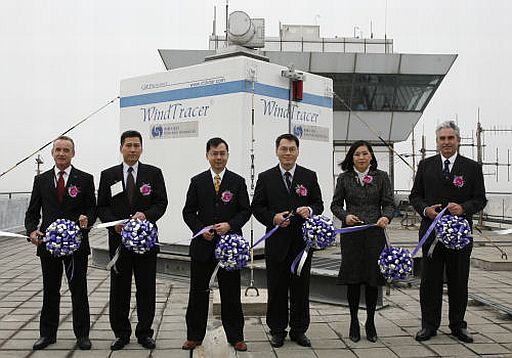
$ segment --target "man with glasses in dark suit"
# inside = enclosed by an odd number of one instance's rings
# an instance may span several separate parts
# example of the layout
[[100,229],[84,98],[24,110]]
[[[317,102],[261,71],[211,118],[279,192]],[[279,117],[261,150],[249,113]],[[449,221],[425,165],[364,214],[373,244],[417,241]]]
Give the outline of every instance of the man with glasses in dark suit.
[[276,225],[280,225],[279,229],[265,241],[265,256],[268,296],[266,321],[272,336],[271,341],[272,347],[281,347],[287,334],[286,328],[290,325],[290,339],[302,346],[312,346],[306,334],[310,322],[309,305],[309,284],[312,253],[309,254],[303,266],[300,276],[291,273],[290,268],[294,259],[306,246],[302,235],[301,228],[306,219],[313,215],[318,215],[322,213],[324,208],[316,173],[296,164],[299,153],[299,139],[291,134],[283,134],[278,137],[275,142],[278,165],[266,171],[259,174],[252,203],[252,211],[256,219],[270,230]]

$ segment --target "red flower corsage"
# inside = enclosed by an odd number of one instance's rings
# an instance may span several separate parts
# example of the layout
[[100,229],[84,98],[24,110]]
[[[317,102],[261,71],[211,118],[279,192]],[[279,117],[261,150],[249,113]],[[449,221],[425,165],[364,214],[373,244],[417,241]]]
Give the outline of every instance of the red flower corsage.
[[459,188],[463,187],[465,183],[463,176],[455,176],[453,180],[454,187],[455,186]]
[[229,191],[225,191],[221,193],[221,199],[224,203],[228,203],[232,200],[233,196],[233,194]]
[[365,175],[362,179],[362,182],[366,185],[370,185],[373,181],[373,176],[369,175]]
[[78,194],[80,191],[78,187],[74,185],[70,185],[68,189],[68,193],[71,198],[76,198]]
[[151,194],[152,190],[152,188],[150,184],[143,184],[140,188],[140,192],[142,195],[143,196],[147,196]]
[[297,185],[295,189],[295,191],[298,196],[305,197],[307,196],[308,192],[307,188],[303,185]]

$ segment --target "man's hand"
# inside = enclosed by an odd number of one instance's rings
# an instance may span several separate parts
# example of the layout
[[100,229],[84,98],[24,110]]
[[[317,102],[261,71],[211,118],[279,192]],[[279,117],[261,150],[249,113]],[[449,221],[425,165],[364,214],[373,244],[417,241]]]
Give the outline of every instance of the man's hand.
[[224,235],[231,230],[231,228],[230,224],[226,222],[221,222],[223,223],[220,223],[213,225],[213,230],[219,235]]
[[121,234],[121,232],[123,228],[124,225],[123,224],[119,224],[114,226],[114,231],[115,229],[116,233]]
[[288,214],[289,216],[289,211],[283,211],[285,212],[278,213],[274,215],[273,221],[274,225],[278,225],[281,227],[286,227],[290,224],[290,220],[283,221],[287,218]]
[[425,216],[426,216],[432,220],[434,220],[438,213],[437,209],[442,207],[441,206],[443,205],[439,204],[435,204],[430,206],[425,209]]
[[87,216],[84,215],[80,215],[79,218],[79,227],[83,229],[88,227],[88,220]]
[[389,223],[389,219],[388,218],[383,216],[384,217],[381,217],[377,220],[376,225],[384,229],[386,228]]
[[348,214],[346,217],[345,221],[347,225],[351,226],[356,224],[359,223],[363,223],[363,221],[358,218],[358,216],[352,214]]
[[211,241],[212,240],[214,236],[214,233],[213,229],[210,230],[202,234],[203,238],[208,241]]
[[310,214],[310,210],[309,207],[304,206],[302,207],[297,208],[295,212],[300,216],[305,219],[309,218]]
[[146,220],[146,217],[144,213],[142,212],[137,212],[130,218],[134,219],[138,219],[142,221]]
[[35,246],[39,246],[42,243],[42,239],[41,239],[44,235],[41,231],[37,230],[35,230],[29,234],[31,243],[35,245]]
[[461,205],[456,203],[450,202],[447,206],[449,212],[453,215],[461,216],[464,214],[464,210],[462,206]]

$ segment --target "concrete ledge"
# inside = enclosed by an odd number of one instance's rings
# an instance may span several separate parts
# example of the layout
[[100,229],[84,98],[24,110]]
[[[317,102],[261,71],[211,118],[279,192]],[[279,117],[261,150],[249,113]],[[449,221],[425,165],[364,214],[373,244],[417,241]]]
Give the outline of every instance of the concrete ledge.
[[[262,288],[258,288],[259,296],[255,296],[255,290],[249,290],[247,296],[245,295],[246,289],[241,289],[241,298],[243,311],[245,316],[266,316],[267,290]],[[213,315],[220,318],[221,309],[220,294],[218,289],[213,289]]]
[[471,266],[479,268],[486,270],[495,271],[512,271],[512,261],[508,260],[499,260],[476,256],[471,258]]

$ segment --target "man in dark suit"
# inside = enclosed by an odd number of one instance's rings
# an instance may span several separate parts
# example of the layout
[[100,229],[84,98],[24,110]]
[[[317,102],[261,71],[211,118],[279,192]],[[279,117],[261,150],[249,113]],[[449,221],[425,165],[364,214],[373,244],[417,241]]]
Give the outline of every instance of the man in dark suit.
[[[206,157],[210,164],[210,169],[192,177],[183,211],[183,219],[194,235],[206,226],[212,226],[212,230],[193,239],[190,245],[191,265],[191,279],[188,304],[186,315],[187,329],[187,339],[181,347],[186,350],[191,350],[202,343],[206,332],[209,298],[209,280],[217,264],[214,254],[215,247],[221,235],[229,233],[242,234],[242,227],[250,218],[250,203],[244,178],[233,172],[226,169],[229,153],[228,145],[222,138],[211,138],[206,145]],[[243,333],[244,319],[240,296],[240,270],[229,271],[220,268],[217,274],[221,301],[221,318],[228,342],[238,351],[247,351]]]
[[[86,276],[90,251],[87,226],[96,222],[96,202],[93,176],[77,169],[70,164],[75,153],[74,142],[70,137],[61,136],[53,142],[52,153],[55,164],[53,168],[35,177],[29,205],[25,219],[25,227],[31,242],[37,246],[37,254],[40,258],[43,277],[43,304],[40,320],[40,337],[33,345],[33,350],[40,350],[56,342],[57,330],[59,322],[60,291],[62,279],[63,266],[73,274],[68,274],[68,283],[72,300],[73,328],[79,349],[86,350],[91,349],[91,343],[89,339],[90,321]],[[54,257],[51,253],[46,250],[42,238],[48,226],[58,219],[66,219],[78,222],[81,229],[82,240],[80,248],[71,255],[63,258]]]
[[[446,207],[449,214],[465,217],[472,227],[472,216],[486,206],[486,201],[484,182],[481,165],[457,153],[460,143],[460,131],[457,125],[452,121],[448,121],[441,124],[436,131],[436,142],[439,153],[420,162],[409,199],[414,208],[422,217],[419,233],[421,239],[440,210]],[[467,328],[467,324],[464,319],[468,298],[468,280],[472,247],[472,242],[461,250],[448,249],[440,243],[436,245],[431,257],[427,256],[435,236],[433,231],[422,248],[423,254],[421,279],[420,296],[422,319],[422,328],[416,335],[416,341],[425,341],[436,335],[440,325],[443,288],[443,273],[446,268],[449,304],[449,327],[453,335],[463,342],[472,343],[473,339]]]
[[[312,215],[322,214],[323,210],[323,203],[320,188],[318,184],[316,173],[296,164],[299,153],[299,139],[291,134],[283,134],[276,139],[276,154],[279,160],[279,165],[259,174],[252,203],[253,215],[270,231],[276,224],[281,226],[265,243],[265,259],[266,263],[268,296],[266,320],[272,336],[271,343],[274,347],[282,346],[287,333],[286,329],[290,324],[290,339],[303,346],[311,346],[310,340],[305,334],[309,326],[310,321],[309,310],[309,284],[312,253],[310,253],[304,265],[300,276],[291,273],[290,268],[294,259],[305,247],[301,227],[305,220]],[[290,298],[290,315],[288,318],[288,294]],[[288,221],[284,219],[293,212]]]
[[[154,224],[165,212],[168,202],[163,174],[159,168],[139,162],[142,151],[142,135],[136,131],[130,130],[122,133],[120,143],[120,151],[123,157],[123,163],[105,170],[101,174],[98,195],[98,215],[103,222],[107,222],[131,218],[150,221]],[[111,346],[111,350],[119,350],[129,343],[132,330],[129,319],[132,273],[135,278],[138,322],[135,330],[135,334],[139,344],[148,349],[155,349],[152,325],[155,312],[156,278],[156,267],[158,246],[144,254],[133,253],[122,246],[120,233],[123,225],[117,225],[108,229],[109,235],[109,247],[111,259],[115,254],[116,250],[120,247],[120,256],[111,271],[110,301],[109,316],[111,326],[116,338]]]

